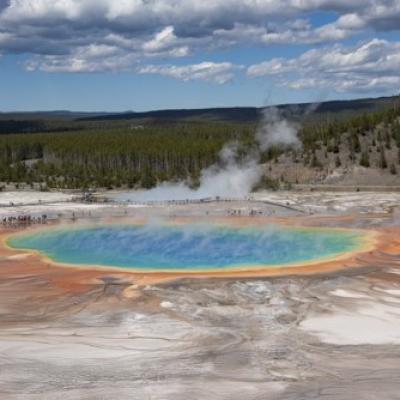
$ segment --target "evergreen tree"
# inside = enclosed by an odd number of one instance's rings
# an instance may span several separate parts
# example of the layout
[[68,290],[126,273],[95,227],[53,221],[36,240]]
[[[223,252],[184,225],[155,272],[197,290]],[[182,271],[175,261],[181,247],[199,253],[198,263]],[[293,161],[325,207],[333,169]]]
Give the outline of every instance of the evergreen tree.
[[367,151],[363,151],[361,155],[360,161],[360,165],[364,167],[370,167],[370,164],[369,155]]
[[382,146],[380,149],[380,165],[379,163],[380,168],[385,169],[388,167],[386,158],[384,150]]

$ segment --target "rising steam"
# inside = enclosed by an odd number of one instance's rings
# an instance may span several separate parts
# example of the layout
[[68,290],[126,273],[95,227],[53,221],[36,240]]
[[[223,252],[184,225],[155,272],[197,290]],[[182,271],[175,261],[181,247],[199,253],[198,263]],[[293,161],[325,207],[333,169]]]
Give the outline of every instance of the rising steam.
[[294,147],[299,147],[301,143],[298,137],[299,124],[284,118],[281,111],[277,108],[268,108],[263,111],[262,123],[256,133],[256,140],[259,144],[259,148],[262,152],[273,146],[280,145]]
[[150,201],[182,200],[191,199],[200,199],[212,197],[245,197],[257,183],[260,179],[262,172],[261,166],[258,164],[259,158],[258,151],[251,156],[249,154],[243,162],[237,162],[237,153],[238,145],[230,143],[224,146],[219,155],[219,162],[201,171],[200,184],[198,189],[191,189],[184,183],[163,183],[151,190],[122,194],[118,196],[117,200]]
[[219,162],[201,171],[199,189],[191,189],[184,183],[163,183],[150,190],[118,195],[116,199],[120,201],[156,201],[198,199],[220,196],[220,197],[228,197],[243,198],[249,194],[253,188],[261,179],[263,172],[262,166],[259,164],[261,152],[265,151],[272,146],[279,145],[291,146],[295,147],[300,146],[300,141],[297,135],[299,127],[297,123],[292,122],[284,118],[281,111],[276,108],[269,108],[264,110],[261,124],[255,135],[257,147],[248,153],[245,158],[239,161],[237,156],[238,152],[238,143],[230,143],[224,146],[219,155]]

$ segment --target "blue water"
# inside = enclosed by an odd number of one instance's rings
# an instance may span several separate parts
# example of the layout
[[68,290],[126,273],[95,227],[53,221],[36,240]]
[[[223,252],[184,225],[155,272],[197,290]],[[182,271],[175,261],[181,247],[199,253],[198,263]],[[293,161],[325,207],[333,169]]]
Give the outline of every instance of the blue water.
[[241,228],[237,227],[189,224],[185,225],[114,225],[81,226],[51,229],[45,231],[16,235],[9,238],[8,242],[11,247],[38,250],[54,260],[62,263],[112,266],[125,268],[166,270],[171,269],[185,270],[196,269],[217,269],[257,265],[276,265],[308,261],[352,250],[360,244],[361,234],[354,231],[344,231],[321,229],[295,229],[279,226]]

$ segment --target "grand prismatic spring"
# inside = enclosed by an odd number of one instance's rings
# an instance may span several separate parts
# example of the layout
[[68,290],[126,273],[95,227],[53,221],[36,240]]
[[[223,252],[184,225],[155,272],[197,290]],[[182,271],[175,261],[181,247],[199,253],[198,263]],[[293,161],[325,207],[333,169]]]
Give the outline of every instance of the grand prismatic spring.
[[[390,211],[400,201],[400,194],[381,194],[378,212],[310,214],[310,203],[320,208],[326,201],[331,209],[333,195],[312,194],[313,204],[307,194],[300,194],[293,209],[255,201],[220,202],[153,206],[62,204],[64,218],[54,219],[60,208],[47,206],[48,223],[17,226],[2,225],[0,253],[0,313],[1,327],[0,354],[0,398],[10,400],[136,399],[173,400],[197,399],[346,400],[361,398],[398,399],[400,265],[397,214]],[[366,193],[345,195],[349,202],[375,210],[378,195]],[[333,200],[342,208],[345,202]]]
[[305,263],[337,256],[341,254],[357,250],[364,242],[364,235],[361,231],[311,228],[293,228],[276,224],[263,226],[249,226],[243,227],[223,225],[188,223],[190,224],[109,224],[90,226],[83,225],[60,227],[45,230],[33,231],[11,236],[7,242],[13,248],[37,251],[58,263],[67,264],[90,265],[116,267],[128,269],[188,272],[202,270],[225,270],[245,268],[269,267]]

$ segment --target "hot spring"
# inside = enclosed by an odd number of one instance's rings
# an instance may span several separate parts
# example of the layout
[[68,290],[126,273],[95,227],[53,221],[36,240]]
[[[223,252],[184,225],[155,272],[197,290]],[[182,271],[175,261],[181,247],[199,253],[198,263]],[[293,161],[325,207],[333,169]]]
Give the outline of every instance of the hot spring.
[[141,225],[137,224],[109,224],[90,226],[83,225],[59,227],[36,231],[24,232],[9,237],[8,244],[14,248],[38,251],[56,262],[69,264],[105,266],[139,270],[179,270],[183,271],[198,270],[212,270],[261,267],[304,263],[332,257],[357,249],[362,245],[364,236],[360,231],[311,228],[294,228],[277,225],[243,227],[211,224],[192,224]]

